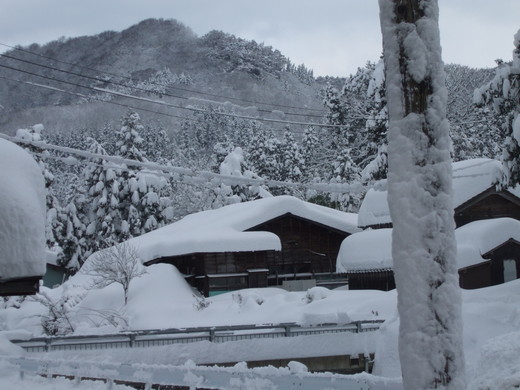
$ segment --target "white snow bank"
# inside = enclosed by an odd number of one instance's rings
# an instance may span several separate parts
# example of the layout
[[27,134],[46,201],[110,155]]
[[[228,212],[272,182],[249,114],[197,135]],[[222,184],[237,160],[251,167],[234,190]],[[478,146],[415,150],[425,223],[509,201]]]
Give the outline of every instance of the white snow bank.
[[469,377],[469,388],[475,390],[506,390],[520,388],[520,331],[516,331],[496,337],[492,338],[486,342],[482,348],[478,359]]
[[177,222],[138,237],[132,239],[127,242],[135,247],[142,261],[146,262],[161,257],[203,252],[252,251],[265,250],[281,250],[281,244],[278,236],[269,232],[246,232],[244,231],[272,219],[288,213],[349,233],[357,232],[357,214],[347,213],[303,201],[291,196],[279,196],[252,201],[229,205],[219,209],[200,212],[188,216]]
[[40,168],[31,155],[13,143],[0,138],[0,275],[0,279],[6,280],[14,278],[40,276],[45,273],[45,212],[46,214],[44,180]]
[[[498,285],[480,289],[468,290],[462,290],[463,341],[467,372],[470,379],[470,389],[483,390],[516,388],[508,385],[514,383],[518,385],[520,361],[520,335],[518,331],[520,327],[520,279]],[[399,319],[394,317],[386,317],[390,318],[383,324],[376,347],[376,361],[374,374],[389,377],[399,377],[401,373],[398,349],[398,337]]]
[[[501,176],[501,163],[495,160],[484,158],[478,158],[452,163],[453,175],[453,200],[454,208],[457,208],[472,198],[493,186]],[[387,199],[387,193],[386,189],[381,190],[370,189],[365,196],[359,210],[358,222],[360,227],[372,226],[379,224],[387,224],[391,222]],[[508,191],[520,197],[520,189],[516,188]]]
[[392,229],[387,228],[385,229],[369,229],[362,232],[356,233],[346,238],[342,243],[338,256],[336,266],[336,272],[342,272],[357,271],[372,269],[393,269],[392,250]]

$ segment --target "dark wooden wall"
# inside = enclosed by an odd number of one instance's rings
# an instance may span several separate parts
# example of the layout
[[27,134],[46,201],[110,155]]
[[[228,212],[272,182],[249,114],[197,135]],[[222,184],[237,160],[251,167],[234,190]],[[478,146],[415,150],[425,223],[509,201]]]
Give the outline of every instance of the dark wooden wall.
[[395,289],[395,282],[394,275],[392,270],[382,270],[380,271],[376,271],[352,273],[348,273],[348,284],[350,290],[364,290],[369,289],[387,291]]
[[336,260],[341,243],[349,234],[290,214],[286,214],[277,218],[264,223],[250,229],[247,231],[266,231],[274,233],[281,239],[282,249],[281,257],[275,260],[277,261],[268,265],[271,274],[276,274],[303,273],[307,272],[316,273],[335,272],[336,266]]
[[520,205],[517,198],[508,193],[504,192],[495,193],[494,190],[488,190],[480,196],[458,207],[455,211],[455,218],[456,226],[459,227],[474,221],[479,220],[495,218],[508,217],[520,220]]
[[477,265],[459,270],[459,283],[461,288],[468,289],[473,289],[485,287],[492,285],[491,274],[491,260]]
[[516,278],[520,278],[520,243],[512,239],[483,255],[484,258],[489,259],[489,261],[459,270],[460,286],[466,289],[471,289],[485,287],[504,283],[504,260],[515,260],[516,266]]

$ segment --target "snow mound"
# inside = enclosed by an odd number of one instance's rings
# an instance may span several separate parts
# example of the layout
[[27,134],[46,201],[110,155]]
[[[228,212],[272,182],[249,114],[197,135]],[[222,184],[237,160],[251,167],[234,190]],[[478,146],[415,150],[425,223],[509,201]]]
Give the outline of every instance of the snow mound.
[[45,273],[45,216],[46,212],[44,178],[38,165],[31,155],[18,146],[4,139],[0,139],[0,275],[0,279],[40,276]]
[[474,368],[468,388],[476,390],[507,390],[520,388],[520,331],[516,331],[496,337],[492,338],[485,343],[481,350],[480,355]]

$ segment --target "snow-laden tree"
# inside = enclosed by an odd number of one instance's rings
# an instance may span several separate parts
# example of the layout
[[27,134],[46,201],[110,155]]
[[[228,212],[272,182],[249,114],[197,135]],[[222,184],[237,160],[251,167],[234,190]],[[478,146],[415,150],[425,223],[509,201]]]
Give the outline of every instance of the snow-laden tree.
[[144,131],[144,127],[141,122],[139,114],[135,111],[129,110],[122,120],[122,125],[120,129],[116,134],[117,138],[116,144],[117,154],[126,159],[135,160],[141,162],[147,161],[142,149],[143,139],[139,134]]
[[216,197],[211,208],[215,208],[234,203],[253,200],[270,195],[265,189],[252,181],[248,181],[248,179],[260,179],[260,177],[247,167],[246,160],[242,148],[237,147],[226,156],[220,166],[219,173],[230,178],[219,185],[215,190]]
[[363,168],[363,179],[368,182],[386,178],[388,168],[387,165],[387,142],[388,120],[387,105],[386,100],[384,70],[384,61],[380,60],[375,67],[367,89],[367,98],[366,105],[367,119],[365,123],[365,138],[360,147],[361,152],[359,165]]
[[[88,208],[88,216],[86,232],[87,242],[87,251],[91,253],[103,248],[116,244],[121,236],[122,222],[119,203],[120,183],[119,179],[121,174],[120,168],[101,157],[93,157],[83,171],[83,179],[85,190],[85,201]],[[104,148],[95,140],[91,138],[88,152],[99,155],[106,155]]]
[[[41,169],[45,180],[46,196],[46,206],[47,210],[46,221],[46,239],[48,248],[54,248],[59,253],[60,244],[63,240],[64,220],[64,214],[61,206],[58,200],[52,191],[52,186],[55,180],[54,176],[49,167],[47,160],[50,152],[34,144],[25,144],[24,147],[31,153]],[[16,133],[16,138],[34,143],[47,143],[42,133],[44,127],[41,123],[26,129],[18,129]]]
[[283,137],[279,145],[279,151],[278,153],[280,161],[279,168],[279,180],[285,181],[296,182],[300,182],[303,174],[302,169],[304,162],[303,157],[300,151],[300,147],[297,143],[293,133],[289,130],[285,130]]
[[349,145],[353,138],[348,117],[349,112],[348,112],[345,101],[341,98],[341,94],[335,87],[330,84],[328,84],[323,92],[323,104],[327,111],[326,113],[325,120],[327,124],[335,126],[329,129],[324,141],[327,148],[334,152],[343,147]]
[[310,127],[305,129],[300,145],[300,149],[302,157],[303,174],[306,180],[311,180],[320,176],[320,163],[322,163],[319,157],[323,155],[323,146],[319,137],[314,127]]
[[[139,185],[137,177],[137,173],[141,170],[139,167],[123,164],[120,177],[118,177],[119,187],[118,199],[119,203],[119,210],[122,220],[119,232],[119,242],[138,235],[142,234],[142,228],[145,222],[146,217],[142,215],[142,197],[147,193],[146,189]],[[117,132],[116,153],[124,159],[134,160],[138,162],[143,162],[147,161],[144,153],[141,149],[143,141],[139,133],[145,128],[142,124],[138,113],[129,110],[122,120],[122,124],[121,129]]]
[[[331,184],[350,184],[352,185],[359,184],[360,180],[360,174],[359,169],[350,156],[351,154],[349,149],[345,148],[342,152],[341,151],[333,162],[332,167],[333,170],[330,181]],[[356,193],[332,193],[328,196],[338,209],[350,212],[357,211],[359,206],[362,194]]]
[[447,93],[441,53],[438,23],[438,0],[379,0],[384,53],[389,121],[389,148],[388,201],[393,224],[392,252],[398,297],[398,309],[400,318],[399,341],[399,353],[403,377],[403,385],[406,390],[431,389],[461,390],[465,388],[460,292],[457,273],[452,194],[449,126],[446,116]]
[[475,104],[480,105],[489,105],[493,107],[496,113],[503,117],[503,127],[507,136],[505,140],[502,158],[503,170],[503,176],[500,184],[501,188],[512,187],[520,183],[520,30],[514,35],[514,44],[513,59],[512,63],[508,64],[500,62],[495,75],[491,81],[480,88],[475,90],[474,99]]
[[280,141],[276,138],[271,130],[265,130],[263,129],[256,132],[251,141],[248,151],[248,160],[254,172],[255,172],[261,177],[265,179],[277,180],[280,168],[277,156],[279,148],[278,148]]
[[60,245],[61,249],[61,253],[58,257],[58,263],[66,268],[72,273],[78,270],[83,264],[86,259],[91,253],[89,252],[88,243],[86,236],[86,226],[78,214],[78,211],[74,199],[64,209],[65,221],[64,226],[63,239]]

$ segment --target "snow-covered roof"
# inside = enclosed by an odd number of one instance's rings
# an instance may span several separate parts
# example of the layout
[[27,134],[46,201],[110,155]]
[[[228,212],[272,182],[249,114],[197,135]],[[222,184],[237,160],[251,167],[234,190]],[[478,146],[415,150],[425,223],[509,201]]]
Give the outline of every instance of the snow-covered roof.
[[463,268],[481,263],[488,260],[482,258],[482,255],[496,248],[510,239],[520,242],[520,221],[510,218],[499,218],[494,219],[475,221],[460,227],[455,231],[458,251],[458,267]]
[[352,235],[343,240],[338,256],[336,266],[337,272],[346,272],[370,270],[393,269],[392,252],[392,228],[385,228],[383,229],[369,229]]
[[[485,158],[473,159],[453,163],[453,196],[454,208],[458,207],[479,194],[492,187],[501,174],[501,164],[499,161]],[[382,224],[390,224],[391,220],[388,205],[386,187],[382,189],[370,189],[367,193],[360,207],[358,221],[360,227],[372,226]],[[515,195],[520,197],[520,190],[517,188],[508,190]]]
[[40,276],[45,273],[45,218],[46,212],[44,178],[38,165],[31,155],[18,146],[4,139],[0,139],[0,279],[5,280],[19,278]]
[[[475,221],[462,226],[455,230],[457,246],[457,266],[459,269],[489,261],[481,256],[492,250],[511,239],[515,240],[520,242],[520,221],[510,218],[491,219]],[[369,229],[349,236],[342,243],[337,260],[337,272],[347,272],[367,270],[389,269],[393,268],[392,253],[392,229]]]
[[177,222],[127,241],[136,248],[142,261],[145,262],[162,257],[204,252],[220,252],[274,250],[281,250],[281,245],[279,237],[272,233],[259,231],[245,232],[246,230],[287,213],[316,222],[347,233],[353,233],[359,230],[357,226],[357,214],[343,212],[303,201],[291,196],[279,196],[240,203],[223,207],[219,209],[200,212],[188,216]]

